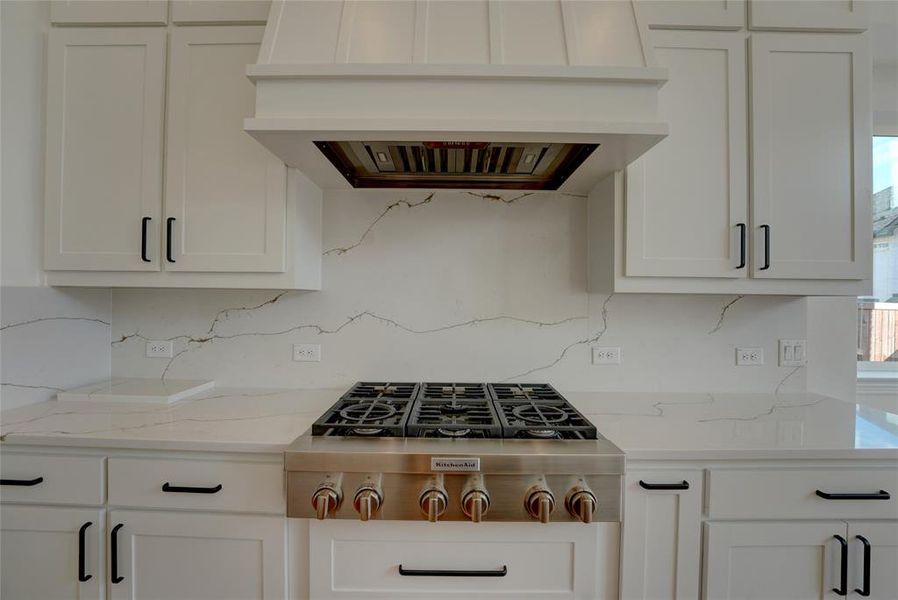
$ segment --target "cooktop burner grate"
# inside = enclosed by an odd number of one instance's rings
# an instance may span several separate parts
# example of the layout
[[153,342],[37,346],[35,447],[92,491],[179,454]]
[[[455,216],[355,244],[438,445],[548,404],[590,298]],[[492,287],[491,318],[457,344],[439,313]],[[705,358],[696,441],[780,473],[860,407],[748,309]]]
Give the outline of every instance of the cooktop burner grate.
[[565,400],[497,400],[496,405],[505,438],[543,439],[597,439],[597,430],[587,419]]
[[348,392],[321,417],[312,425],[312,435],[322,436],[404,437],[405,433],[405,425],[414,400],[418,394],[419,384],[414,383],[366,382],[358,382]]
[[496,400],[548,400],[565,402],[565,400],[550,384],[530,383],[525,384],[503,383],[490,383],[488,387]]
[[412,400],[418,395],[419,384],[415,383],[394,383],[372,382],[357,382],[342,398],[386,398]]
[[490,397],[486,384],[480,383],[422,383],[421,390],[419,397],[423,400],[438,399],[489,399]]

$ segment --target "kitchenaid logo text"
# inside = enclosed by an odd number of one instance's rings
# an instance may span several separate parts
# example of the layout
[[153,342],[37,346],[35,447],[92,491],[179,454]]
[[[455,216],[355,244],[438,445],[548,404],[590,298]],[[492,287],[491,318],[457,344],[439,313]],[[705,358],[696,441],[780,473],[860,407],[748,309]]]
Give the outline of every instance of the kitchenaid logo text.
[[480,471],[480,458],[447,458],[431,457],[431,471],[457,472],[475,472]]

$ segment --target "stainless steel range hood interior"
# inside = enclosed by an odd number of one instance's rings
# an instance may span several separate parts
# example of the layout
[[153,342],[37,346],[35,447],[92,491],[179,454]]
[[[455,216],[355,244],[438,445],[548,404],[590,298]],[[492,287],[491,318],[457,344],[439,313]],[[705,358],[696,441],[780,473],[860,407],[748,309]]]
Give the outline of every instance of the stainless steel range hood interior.
[[633,2],[536,0],[524,1],[386,0],[354,1],[274,0],[257,64],[247,70],[257,89],[255,116],[245,121],[245,129],[292,167],[296,167],[322,188],[368,188],[391,187],[487,189],[539,189],[586,193],[605,175],[623,168],[667,135],[667,125],[657,119],[657,92],[666,80],[666,70],[656,67]]

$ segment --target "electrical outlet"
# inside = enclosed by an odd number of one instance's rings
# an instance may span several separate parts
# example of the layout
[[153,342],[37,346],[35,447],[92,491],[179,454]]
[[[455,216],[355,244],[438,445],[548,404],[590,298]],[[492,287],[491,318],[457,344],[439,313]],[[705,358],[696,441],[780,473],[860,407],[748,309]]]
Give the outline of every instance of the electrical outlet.
[[592,347],[592,363],[595,365],[621,364],[621,349],[618,347]]
[[763,348],[757,347],[747,347],[745,348],[736,348],[736,364],[739,366],[756,366],[764,364],[764,353]]
[[293,360],[299,362],[320,362],[321,358],[321,346],[318,344],[293,344]]
[[807,363],[806,340],[784,339],[779,339],[779,366],[786,367],[792,367],[805,366]]
[[173,342],[169,341],[146,341],[146,357],[152,357],[171,358],[173,355]]

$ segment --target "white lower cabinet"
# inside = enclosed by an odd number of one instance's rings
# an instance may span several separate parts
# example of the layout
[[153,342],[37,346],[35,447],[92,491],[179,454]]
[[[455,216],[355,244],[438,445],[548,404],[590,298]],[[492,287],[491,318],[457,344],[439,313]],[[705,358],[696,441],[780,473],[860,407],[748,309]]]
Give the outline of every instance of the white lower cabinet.
[[113,510],[108,513],[109,549],[109,599],[114,600],[126,599],[183,600],[219,599],[240,600],[278,600],[286,597],[285,546],[285,522],[284,517],[201,513]]
[[441,523],[382,521],[363,523],[339,520],[309,523],[309,597],[314,599],[373,598],[428,598],[438,594],[440,598],[560,598],[617,599],[619,527],[617,523],[582,524],[578,523],[554,523],[549,525],[509,523]]
[[841,585],[841,542],[847,543],[847,525],[842,521],[774,522],[755,521],[751,522],[706,522],[704,532],[705,538],[704,599],[709,600],[777,599],[806,600],[834,599],[841,597],[836,591]]
[[621,598],[627,600],[677,600],[696,599],[699,594],[701,550],[702,470],[683,470],[631,471],[626,478],[623,531],[621,549]]
[[848,526],[848,541],[852,548],[850,555],[849,597],[859,598],[866,597],[876,600],[893,600],[898,597],[898,521],[849,521]]
[[0,510],[0,596],[5,600],[82,600],[102,598],[104,578],[103,525],[103,511],[98,509],[83,509],[4,505]]

